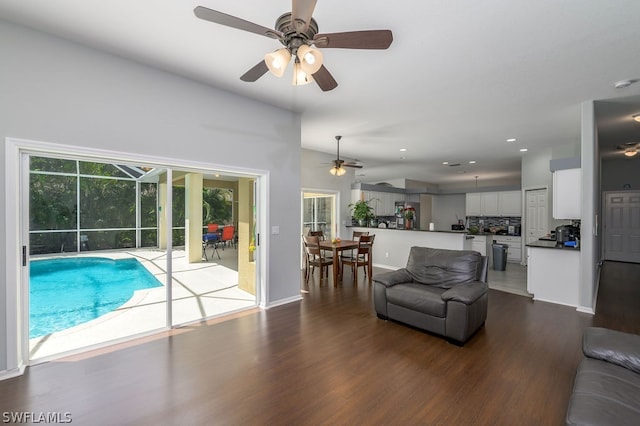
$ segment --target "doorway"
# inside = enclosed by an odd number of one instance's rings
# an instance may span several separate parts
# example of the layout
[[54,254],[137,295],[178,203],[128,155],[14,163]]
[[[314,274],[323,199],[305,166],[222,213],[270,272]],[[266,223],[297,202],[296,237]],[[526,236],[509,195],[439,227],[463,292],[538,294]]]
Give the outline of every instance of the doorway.
[[[256,307],[259,299],[257,256],[258,216],[260,209],[256,195],[261,176],[228,171],[223,174],[206,168],[194,169],[148,161],[108,158],[82,157],[82,153],[51,152],[51,145],[44,149],[18,148],[20,191],[15,195],[19,205],[20,243],[22,254],[18,288],[17,327],[24,365],[28,365],[170,328]],[[124,293],[106,303],[107,284],[97,282],[84,266],[98,262],[109,269],[101,275],[110,277],[123,272],[125,284],[147,283],[140,286],[129,286]],[[233,232],[230,238],[220,237],[214,248],[223,255],[215,257],[212,248],[204,246],[205,222],[214,219]],[[36,289],[33,272],[48,276],[52,272],[66,272],[60,288],[48,282]],[[61,328],[38,328],[34,331],[32,325],[42,317],[48,323],[62,323]],[[67,321],[68,313],[81,318]],[[71,302],[69,306],[61,306],[58,301]]]
[[604,240],[604,260],[638,263],[640,263],[640,191],[626,191],[622,192],[604,192],[604,215],[603,220],[604,228],[603,232]]
[[337,222],[338,223],[336,204],[337,206],[337,194],[333,193],[317,191],[303,191],[302,209],[303,215],[302,221],[303,225],[302,235],[306,235],[311,231],[322,231],[325,239],[332,239],[338,236]]
[[[540,237],[545,236],[548,232],[548,192],[547,188],[540,188],[538,189],[531,189],[525,190],[525,237],[524,246],[538,240]],[[523,258],[523,263],[528,264],[526,254]]]

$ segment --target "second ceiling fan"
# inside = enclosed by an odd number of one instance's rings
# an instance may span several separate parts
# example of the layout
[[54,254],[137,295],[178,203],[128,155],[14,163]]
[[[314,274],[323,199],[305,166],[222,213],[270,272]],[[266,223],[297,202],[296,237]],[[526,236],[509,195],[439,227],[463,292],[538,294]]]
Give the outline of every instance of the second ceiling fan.
[[276,21],[274,30],[230,15],[198,5],[193,11],[198,18],[226,26],[254,33],[278,40],[285,46],[271,53],[266,54],[265,58],[240,77],[242,81],[254,82],[268,71],[279,77],[283,75],[288,64],[294,57],[293,85],[305,84],[315,81],[324,92],[334,89],[338,84],[322,62],[322,53],[316,48],[379,49],[387,49],[393,40],[392,32],[388,30],[371,30],[318,34],[318,24],[312,16],[317,0],[292,0],[292,11],[281,15]]
[[343,160],[340,159],[339,152],[340,154],[339,147],[340,141],[343,136],[335,136],[337,143],[337,153],[336,160],[333,160],[333,167],[329,171],[332,175],[337,176],[342,176],[346,173],[346,169],[344,167],[360,168],[364,167],[362,165],[355,163],[347,163]]

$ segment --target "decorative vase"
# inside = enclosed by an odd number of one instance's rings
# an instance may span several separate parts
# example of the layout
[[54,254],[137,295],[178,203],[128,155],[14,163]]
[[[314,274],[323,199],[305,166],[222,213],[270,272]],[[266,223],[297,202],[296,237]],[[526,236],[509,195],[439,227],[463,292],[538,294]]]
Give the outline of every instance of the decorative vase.
[[413,223],[414,222],[410,219],[406,219],[405,222],[405,229],[409,230],[412,229]]
[[361,227],[366,227],[368,224],[368,220],[366,219],[359,219],[358,221],[358,225]]

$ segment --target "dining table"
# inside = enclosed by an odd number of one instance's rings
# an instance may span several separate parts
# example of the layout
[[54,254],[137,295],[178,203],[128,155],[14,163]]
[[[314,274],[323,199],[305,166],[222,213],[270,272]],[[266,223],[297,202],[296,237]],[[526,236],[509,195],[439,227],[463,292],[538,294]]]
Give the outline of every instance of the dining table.
[[333,279],[334,287],[337,287],[338,281],[342,279],[340,272],[341,272],[340,263],[340,252],[347,250],[352,250],[358,248],[358,240],[342,240],[334,242],[330,240],[323,240],[318,244],[322,250],[332,251],[333,263]]

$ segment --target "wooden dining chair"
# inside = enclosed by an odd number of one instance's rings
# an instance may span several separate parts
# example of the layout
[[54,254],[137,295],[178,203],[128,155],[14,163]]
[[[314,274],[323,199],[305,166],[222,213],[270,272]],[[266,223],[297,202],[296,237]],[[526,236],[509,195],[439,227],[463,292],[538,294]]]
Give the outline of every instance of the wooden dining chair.
[[318,236],[303,236],[303,243],[305,254],[305,283],[308,283],[309,277],[315,270],[316,266],[320,268],[320,279],[322,280],[323,276],[328,279],[328,271],[333,262],[332,258],[325,255],[323,250],[320,249],[319,242],[320,241]]
[[321,241],[325,239],[324,232],[321,230],[317,231],[309,231],[308,236],[317,236]]
[[352,240],[357,240],[360,236],[365,235],[369,235],[369,232],[367,231],[356,231],[354,230],[352,234]]
[[[361,236],[365,235],[369,235],[369,231],[355,231],[355,229],[352,233],[352,240],[357,241]],[[355,255],[353,249],[346,252],[342,252],[341,259],[341,260],[348,259],[353,259]],[[342,261],[341,263],[341,274],[342,272]]]
[[369,285],[372,281],[372,252],[375,235],[361,235],[359,238],[358,247],[354,256],[351,259],[346,257],[342,259],[342,265],[350,265],[352,269],[354,283],[357,284],[358,267],[362,266],[364,270],[365,278],[368,274]]

